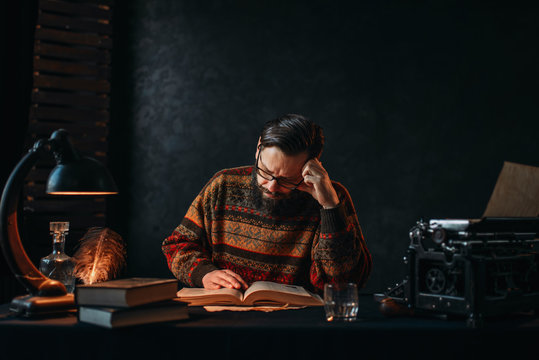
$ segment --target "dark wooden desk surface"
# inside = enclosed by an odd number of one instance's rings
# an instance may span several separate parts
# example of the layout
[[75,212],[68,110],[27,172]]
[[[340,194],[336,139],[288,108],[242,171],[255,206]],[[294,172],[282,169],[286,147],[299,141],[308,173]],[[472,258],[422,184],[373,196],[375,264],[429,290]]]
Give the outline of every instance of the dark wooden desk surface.
[[529,351],[539,352],[535,343],[539,341],[539,319],[528,314],[515,314],[501,318],[488,319],[482,329],[468,329],[463,319],[441,319],[437,317],[414,317],[386,318],[380,314],[372,296],[361,296],[358,321],[350,323],[327,323],[321,307],[263,313],[259,312],[227,312],[209,313],[198,307],[189,308],[190,319],[176,322],[145,325],[111,330],[79,322],[74,315],[41,319],[21,319],[8,316],[7,304],[0,306],[0,353],[19,358],[122,359],[131,356],[165,359],[178,359],[190,357],[220,359],[248,357],[252,358],[293,359],[318,358],[329,354],[331,358],[349,356],[367,359],[397,359],[408,358],[451,359],[474,358],[480,355],[508,359],[520,355],[530,358]]

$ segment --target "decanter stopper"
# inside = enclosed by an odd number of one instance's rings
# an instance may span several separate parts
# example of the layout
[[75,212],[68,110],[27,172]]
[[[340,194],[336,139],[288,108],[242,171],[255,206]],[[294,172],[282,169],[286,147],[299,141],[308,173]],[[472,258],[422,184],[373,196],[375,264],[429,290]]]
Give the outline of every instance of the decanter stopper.
[[66,236],[69,230],[69,222],[50,222],[49,226],[51,235],[53,235],[56,233],[64,233]]

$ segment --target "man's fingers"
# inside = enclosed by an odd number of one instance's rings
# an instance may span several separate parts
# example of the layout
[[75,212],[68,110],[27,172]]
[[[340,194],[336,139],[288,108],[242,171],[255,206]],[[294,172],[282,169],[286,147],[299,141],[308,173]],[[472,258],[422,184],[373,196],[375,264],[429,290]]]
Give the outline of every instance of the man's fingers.
[[226,271],[221,271],[218,276],[218,282],[221,286],[229,288],[238,288],[242,287],[242,285],[232,274],[236,275],[235,273]]
[[247,288],[248,286],[246,282],[237,274],[230,270],[215,270],[203,276],[203,283],[204,287],[209,289],[230,288],[240,289],[241,288]]
[[302,172],[302,176],[304,180],[312,183],[317,182],[322,182],[327,175],[326,174],[323,170],[310,168],[305,168]]
[[312,190],[313,188],[304,182],[303,182],[297,187],[297,191],[298,190],[312,194]]
[[214,284],[215,283],[221,287],[230,288],[236,288],[235,284],[231,282],[226,279],[222,278],[217,278],[219,279],[214,280]]
[[322,173],[326,173],[326,171],[321,162],[317,159],[312,159],[305,163],[305,164],[302,169],[302,174],[308,173],[309,172]]
[[248,286],[247,284],[240,275],[230,270],[225,270],[227,274],[231,276],[240,283],[240,286],[244,288],[247,288]]
[[313,186],[316,182],[318,177],[310,175],[305,175],[304,178],[304,183],[308,186]]
[[205,287],[208,289],[212,290],[216,290],[221,288],[223,287],[218,284],[212,282],[212,283],[206,285]]

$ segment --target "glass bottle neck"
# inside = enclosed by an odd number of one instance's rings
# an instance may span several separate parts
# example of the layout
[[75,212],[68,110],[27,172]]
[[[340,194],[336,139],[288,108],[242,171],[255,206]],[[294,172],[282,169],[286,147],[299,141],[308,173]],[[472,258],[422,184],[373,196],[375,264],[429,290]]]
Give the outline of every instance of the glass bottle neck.
[[64,253],[65,243],[65,233],[61,233],[55,232],[53,236],[53,254],[60,254]]

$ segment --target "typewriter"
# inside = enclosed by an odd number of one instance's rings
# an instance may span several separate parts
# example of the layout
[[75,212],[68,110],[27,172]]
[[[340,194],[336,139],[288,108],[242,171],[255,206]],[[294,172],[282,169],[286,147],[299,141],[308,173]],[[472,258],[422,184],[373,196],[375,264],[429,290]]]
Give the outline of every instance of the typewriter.
[[465,317],[468,327],[481,327],[486,317],[516,312],[539,312],[539,217],[487,217],[479,219],[433,219],[426,221],[420,220],[409,231],[410,242],[404,260],[406,275],[403,280],[382,294],[376,294],[375,298],[380,302],[380,309],[385,315],[400,314],[430,314],[455,315]]

